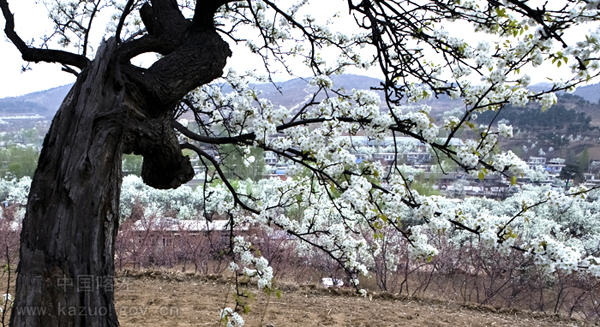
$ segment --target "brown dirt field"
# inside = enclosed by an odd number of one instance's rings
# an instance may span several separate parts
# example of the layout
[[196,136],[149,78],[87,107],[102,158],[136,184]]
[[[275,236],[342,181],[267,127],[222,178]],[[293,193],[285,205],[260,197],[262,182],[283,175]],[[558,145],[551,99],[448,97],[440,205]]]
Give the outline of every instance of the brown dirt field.
[[[574,319],[513,310],[497,309],[489,307],[449,302],[401,298],[386,294],[376,294],[364,298],[356,296],[353,291],[344,289],[324,289],[313,285],[307,286],[281,285],[281,298],[272,295],[266,308],[267,296],[252,285],[248,285],[248,289],[256,296],[250,306],[251,312],[242,316],[246,322],[245,326],[281,327],[286,326],[488,326],[600,326],[600,324]],[[115,290],[116,306],[122,327],[145,326],[151,327],[164,326],[219,326],[218,318],[220,309],[226,306],[233,307],[234,284],[224,278],[216,276],[201,277],[176,273],[147,272],[126,274],[118,278]]]

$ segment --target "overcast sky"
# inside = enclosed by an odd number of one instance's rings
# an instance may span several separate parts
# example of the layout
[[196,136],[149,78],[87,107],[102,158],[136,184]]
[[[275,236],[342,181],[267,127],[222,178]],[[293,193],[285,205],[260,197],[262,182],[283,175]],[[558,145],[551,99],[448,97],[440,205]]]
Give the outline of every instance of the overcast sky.
[[[74,76],[68,73],[62,72],[60,65],[43,63],[28,65],[32,69],[25,72],[21,72],[22,67],[27,64],[21,58],[20,54],[14,46],[3,34],[3,38],[0,42],[0,98],[11,96],[16,96],[38,91],[44,90],[74,82]],[[15,16],[16,31],[25,41],[38,40],[40,36],[51,30],[52,25],[44,5],[38,0],[9,0],[10,7]],[[228,60],[228,65],[241,72],[254,67],[261,67],[262,63],[257,56],[253,55],[242,46],[232,48],[234,56]],[[341,0],[319,0],[318,5],[318,10],[310,13],[318,17],[329,17],[335,12],[340,10]],[[562,74],[548,64],[548,65],[526,72],[532,76],[532,83],[548,81],[547,76],[556,76]],[[450,31],[455,31],[459,36],[472,38],[476,36],[467,32],[461,27],[447,27]],[[306,76],[310,72],[304,68],[299,68],[295,71],[297,75]],[[97,38],[101,38],[105,26],[97,26]],[[281,80],[290,78],[282,74],[275,77]],[[588,28],[582,29],[578,32],[580,37]],[[0,18],[0,23],[3,29],[5,23],[3,18]],[[372,70],[369,75],[374,76],[376,72]],[[476,45],[477,41],[467,40]],[[349,26],[353,25],[351,21],[347,21]],[[342,26],[345,30],[350,27]]]

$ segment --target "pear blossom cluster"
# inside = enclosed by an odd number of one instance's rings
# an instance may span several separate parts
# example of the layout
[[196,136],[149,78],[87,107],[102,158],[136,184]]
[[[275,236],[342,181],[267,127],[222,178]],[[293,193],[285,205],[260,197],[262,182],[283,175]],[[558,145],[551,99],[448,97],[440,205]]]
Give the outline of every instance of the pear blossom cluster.
[[410,259],[414,261],[421,260],[429,261],[434,256],[438,254],[438,250],[428,243],[428,236],[423,232],[424,230],[423,226],[416,226],[411,228],[411,232],[413,233],[412,242],[408,249]]
[[313,85],[325,88],[331,88],[333,85],[333,83],[329,77],[325,75],[320,75],[315,77],[310,81],[310,85]]
[[244,321],[242,317],[236,312],[234,312],[231,308],[227,307],[223,309],[222,309],[220,313],[220,321],[224,323],[225,327],[239,327],[243,326],[245,322]]
[[[582,260],[580,250],[575,247],[566,246],[562,243],[558,242],[547,235],[544,236],[531,242],[532,251],[536,265],[551,273],[558,269],[567,273],[570,273],[578,270],[578,265]],[[591,270],[590,273],[595,273],[595,270]]]
[[[407,122],[412,125],[410,131],[421,135],[426,142],[431,143],[435,141],[439,133],[439,127],[435,125],[429,115],[431,109],[432,108],[426,105],[418,106],[418,111],[414,111],[415,107],[412,106],[392,108],[392,112],[397,118],[397,120]],[[407,112],[403,114],[403,108]]]
[[555,94],[553,93],[546,93],[539,98],[538,102],[540,103],[543,110],[545,110],[553,105],[557,103],[557,99]]
[[556,210],[562,210],[566,208],[566,207],[570,205],[572,198],[569,197],[556,191],[550,190],[547,195],[548,201],[548,205],[552,208]]
[[501,123],[499,123],[498,126],[498,132],[501,136],[505,137],[510,138],[513,136],[513,131],[512,126]]
[[479,157],[476,152],[477,152],[477,148],[478,144],[475,140],[467,140],[463,145],[458,148],[457,152],[457,156],[458,160],[468,168],[472,168],[476,167],[479,161]]
[[[233,253],[240,256],[240,266],[234,262],[230,262],[229,269],[232,271],[236,271],[243,267],[244,274],[249,277],[257,278],[257,284],[259,289],[270,289],[272,285],[273,273],[273,269],[268,265],[268,261],[263,257],[261,256],[257,258],[251,252],[251,244],[242,237],[237,235],[233,240],[234,247],[233,248]],[[247,267],[254,266],[254,270]]]
[[509,172],[514,176],[523,175],[528,169],[528,165],[511,151],[508,151],[500,154],[494,155],[492,160],[494,168],[498,171],[503,171],[507,170]]

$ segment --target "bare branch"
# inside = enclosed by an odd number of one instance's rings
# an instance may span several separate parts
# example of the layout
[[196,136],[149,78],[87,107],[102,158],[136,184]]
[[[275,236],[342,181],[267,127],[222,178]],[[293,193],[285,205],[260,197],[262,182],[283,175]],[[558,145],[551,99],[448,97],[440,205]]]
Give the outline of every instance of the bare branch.
[[205,158],[210,161],[221,178],[226,186],[229,190],[236,204],[240,205],[243,209],[256,214],[260,213],[259,211],[250,207],[240,200],[237,192],[231,184],[220,167],[219,163],[211,156],[203,150],[196,146],[188,143],[180,144],[182,149],[189,149],[194,151],[200,156]]
[[237,0],[206,0],[204,1],[196,1],[196,5],[194,15],[192,21],[196,26],[203,28],[214,29],[214,15],[218,8],[228,3],[236,1]]
[[5,34],[17,48],[21,52],[23,60],[33,62],[54,62],[77,67],[83,70],[87,67],[90,61],[83,55],[79,55],[69,52],[58,50],[31,48],[26,44],[14,30],[14,17],[8,6],[7,0],[0,0],[0,10],[1,8],[6,21],[5,28]]
[[100,0],[94,4],[94,6],[88,23],[88,27],[85,30],[84,42],[83,47],[82,55],[86,57],[87,51],[87,47],[88,43],[89,35],[94,18],[98,10],[100,4]]
[[133,4],[135,0],[129,0],[127,3],[119,20],[115,34],[115,37],[118,45],[121,41],[120,37],[121,31],[125,22],[126,17],[130,14]]
[[193,132],[186,128],[177,121],[173,121],[171,125],[184,135],[192,139],[203,143],[212,144],[233,144],[251,140],[253,140],[256,138],[254,133],[245,134],[235,137],[226,137],[218,138],[199,135]]

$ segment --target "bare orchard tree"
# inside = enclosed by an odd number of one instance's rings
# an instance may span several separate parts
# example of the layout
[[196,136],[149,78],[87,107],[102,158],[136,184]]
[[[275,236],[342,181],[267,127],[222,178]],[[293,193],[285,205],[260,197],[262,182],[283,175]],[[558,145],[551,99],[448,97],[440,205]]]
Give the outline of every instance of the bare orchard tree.
[[[144,182],[155,188],[176,188],[195,176],[189,158],[182,155],[183,147],[197,152],[207,171],[207,180],[218,176],[229,193],[231,228],[250,217],[326,252],[352,277],[364,270],[353,253],[365,244],[357,240],[359,222],[377,234],[383,223],[391,226],[413,245],[412,258],[429,258],[436,253],[416,228],[408,230],[400,223],[400,207],[415,211],[417,218],[443,227],[447,224],[477,234],[494,244],[512,241],[514,232],[506,228],[521,216],[521,212],[497,227],[467,220],[459,211],[442,210],[436,199],[420,196],[411,188],[411,177],[399,170],[396,159],[387,172],[374,164],[357,164],[345,135],[355,135],[361,130],[370,138],[405,135],[427,144],[432,152],[479,176],[498,172],[510,178],[523,172],[523,163],[511,153],[498,153],[497,137],[512,135],[512,128],[503,124],[478,127],[474,122],[476,113],[491,110],[499,112],[505,104],[524,105],[535,99],[546,109],[556,100],[550,92],[568,89],[599,74],[596,50],[599,36],[595,33],[577,43],[562,36],[571,27],[598,19],[598,1],[572,0],[533,7],[521,0],[481,1],[346,0],[335,3],[354,26],[341,33],[330,30],[333,25],[302,14],[321,4],[262,1],[205,0],[199,1],[154,0],[102,1],[56,0],[46,4],[56,28],[36,46],[28,44],[15,32],[15,21],[7,0],[0,0],[7,38],[17,47],[26,62],[55,62],[78,78],[58,111],[47,134],[31,188],[22,229],[19,272],[11,326],[118,326],[111,283],[114,268],[114,247],[118,224],[122,155],[132,153],[144,156],[142,175]],[[315,91],[298,109],[274,108],[269,101],[261,100],[236,74],[228,74],[234,93],[226,97],[215,88],[198,89],[222,76],[227,59],[232,53],[225,39],[244,44],[264,62],[268,79],[276,66],[292,72],[288,59],[299,58],[313,71]],[[291,162],[297,177],[271,190],[269,199],[259,201],[253,192],[236,188],[221,150],[239,151],[244,161],[235,165],[252,165],[256,158],[245,155],[257,147]],[[380,71],[383,104],[374,92],[336,90],[328,76],[350,66],[362,68],[375,65]],[[462,114],[445,122],[443,139],[425,109],[405,112],[400,105],[445,94],[465,101]],[[534,93],[525,90],[531,79],[520,70],[532,65],[536,66],[548,59],[571,67],[575,77],[555,83],[549,91]],[[440,27],[460,21],[479,32],[493,34],[500,41],[472,46]],[[253,263],[260,287],[270,287],[270,274],[262,258],[250,258],[250,246],[241,238],[231,238],[232,247],[246,264]],[[91,31],[100,22],[100,11],[115,19],[108,23],[106,39],[93,46]],[[148,68],[132,65],[132,58],[151,51],[162,56]],[[450,140],[463,128],[477,136],[455,149]],[[193,112],[198,128],[189,129],[175,120],[185,111]],[[324,47],[338,55],[334,65],[325,61]],[[237,322],[238,315],[228,308],[221,318]],[[180,146],[177,132],[192,141]],[[361,58],[360,48],[366,48],[367,60]],[[50,50],[58,42],[65,50]],[[295,209],[295,219],[285,218]],[[207,196],[216,196],[216,191],[207,191]]]

